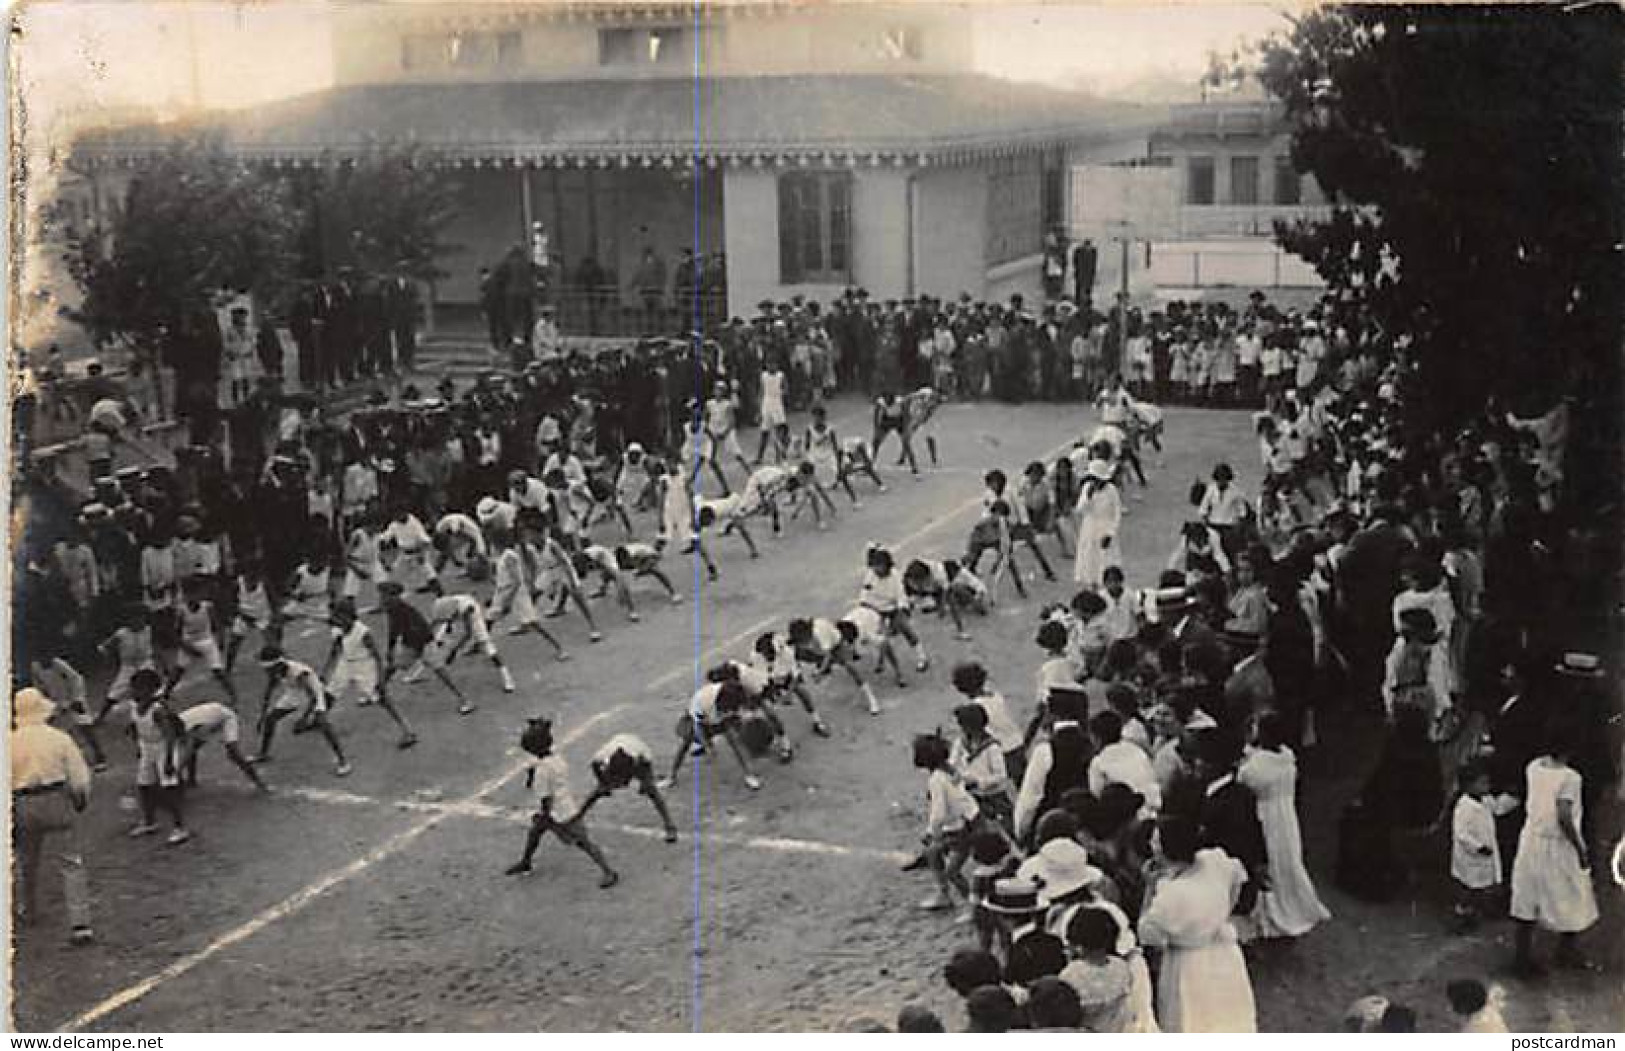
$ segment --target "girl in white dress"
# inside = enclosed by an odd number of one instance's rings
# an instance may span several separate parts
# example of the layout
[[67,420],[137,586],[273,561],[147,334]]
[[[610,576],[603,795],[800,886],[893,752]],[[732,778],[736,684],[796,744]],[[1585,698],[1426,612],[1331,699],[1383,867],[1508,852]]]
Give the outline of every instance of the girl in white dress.
[[1517,923],[1515,969],[1526,976],[1540,970],[1531,953],[1535,925],[1560,934],[1560,943],[1554,963],[1561,967],[1577,967],[1585,965],[1575,943],[1578,934],[1596,924],[1599,914],[1591,878],[1589,853],[1582,835],[1582,778],[1569,762],[1572,749],[1566,734],[1552,733],[1544,752],[1526,766],[1525,819],[1512,869],[1510,914]]
[[1251,919],[1260,938],[1299,937],[1331,916],[1319,898],[1304,864],[1301,831],[1295,807],[1296,758],[1286,743],[1286,724],[1276,712],[1266,710],[1256,720],[1253,748],[1238,768],[1237,779],[1257,797],[1257,811],[1265,840],[1270,886],[1262,895]]
[[1156,1017],[1165,1033],[1256,1032],[1255,1001],[1245,961],[1230,918],[1247,883],[1245,867],[1220,849],[1197,850],[1198,832],[1193,821],[1176,817],[1162,819],[1157,830],[1163,873],[1151,890],[1138,927],[1141,944],[1162,951],[1157,987]]
[[1079,586],[1099,588],[1104,570],[1109,565],[1121,565],[1121,555],[1116,541],[1123,512],[1118,488],[1112,483],[1113,469],[1105,460],[1093,459],[1088,464],[1076,508],[1078,527],[1075,549],[1074,580]]

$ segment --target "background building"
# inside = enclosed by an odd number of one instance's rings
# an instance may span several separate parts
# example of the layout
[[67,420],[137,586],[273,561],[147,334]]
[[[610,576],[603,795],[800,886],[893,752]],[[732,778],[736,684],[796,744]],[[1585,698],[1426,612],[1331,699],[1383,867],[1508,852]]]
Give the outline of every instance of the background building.
[[1249,93],[1171,107],[1167,121],[1150,135],[1150,163],[1172,166],[1178,171],[1177,235],[1154,243],[1150,256],[1151,275],[1161,294],[1169,296],[1227,288],[1318,289],[1322,282],[1303,260],[1281,250],[1273,241],[1274,221],[1324,215],[1329,205],[1313,178],[1296,172],[1290,159],[1290,137],[1279,103],[1267,99],[1255,85]]
[[[236,151],[276,166],[328,164],[382,141],[413,141],[457,174],[462,207],[446,239],[460,248],[432,293],[443,317],[476,304],[478,268],[528,240],[532,222],[545,225],[569,324],[571,297],[592,295],[577,277],[596,270],[598,293],[624,310],[638,304],[635,276],[647,250],[660,260],[668,306],[683,249],[725,264],[726,312],[746,316],[762,298],[830,297],[855,284],[879,299],[916,295],[997,297],[1038,290],[1043,236],[1065,218],[1069,166],[1145,156],[1146,133],[1162,112],[973,73],[971,19],[950,5],[813,3],[808,0],[724,0],[701,5],[664,1],[620,4],[356,6],[343,8],[333,32],[335,88],[209,119]],[[86,145],[102,164],[136,164],[167,127],[102,133]]]

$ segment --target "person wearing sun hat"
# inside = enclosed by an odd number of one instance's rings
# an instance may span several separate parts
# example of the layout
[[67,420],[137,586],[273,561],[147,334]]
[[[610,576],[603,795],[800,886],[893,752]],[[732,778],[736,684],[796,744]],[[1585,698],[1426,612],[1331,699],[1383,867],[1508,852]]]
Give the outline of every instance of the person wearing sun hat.
[[56,707],[40,690],[29,686],[14,694],[12,709],[13,726],[8,743],[13,811],[12,816],[20,878],[19,919],[26,924],[35,917],[40,868],[49,847],[61,878],[73,945],[93,942],[88,881],[78,833],[78,817],[89,803],[92,774],[72,737],[48,724]]

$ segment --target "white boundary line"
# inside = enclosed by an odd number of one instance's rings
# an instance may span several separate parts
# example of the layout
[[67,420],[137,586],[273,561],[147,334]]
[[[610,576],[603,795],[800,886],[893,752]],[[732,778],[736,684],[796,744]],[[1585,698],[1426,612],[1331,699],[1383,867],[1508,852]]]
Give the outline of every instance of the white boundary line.
[[[320,789],[291,789],[282,794],[313,802],[341,806],[390,808],[438,815],[442,818],[459,817],[524,825],[530,822],[530,812],[522,808],[500,806],[475,800],[465,800],[446,803],[418,800],[388,800],[344,792],[332,792]],[[792,837],[745,835],[723,832],[704,831],[688,834],[686,838],[704,843],[778,852],[831,857],[849,857],[901,863],[911,856],[903,852]],[[664,839],[664,829],[616,823],[595,823],[591,828],[644,839]]]
[[[60,1026],[62,1032],[75,1032],[152,993],[156,989],[188,973],[212,957],[285,918],[294,915],[322,896],[398,853],[454,814],[450,808],[442,808],[342,867],[332,871],[240,925],[224,933],[200,949],[181,957],[155,974],[108,997]],[[474,803],[493,793],[530,764],[526,762],[509,767],[476,788],[463,802]],[[561,748],[579,739],[599,723],[628,707],[623,704],[596,714],[559,738]],[[351,794],[311,790],[333,801],[343,797],[366,799]]]

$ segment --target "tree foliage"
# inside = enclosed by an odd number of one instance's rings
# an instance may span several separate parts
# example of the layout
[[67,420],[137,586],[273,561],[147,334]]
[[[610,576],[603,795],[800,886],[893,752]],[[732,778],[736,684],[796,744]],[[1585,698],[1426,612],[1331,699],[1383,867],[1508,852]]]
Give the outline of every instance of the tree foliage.
[[70,272],[82,293],[81,305],[72,315],[98,343],[115,340],[152,345],[162,330],[176,331],[228,290],[243,290],[268,299],[278,296],[292,276],[300,214],[285,185],[263,176],[226,152],[218,141],[202,138],[175,142],[142,169],[102,225],[75,230],[68,243],[67,260]]
[[455,187],[411,146],[383,146],[360,157],[294,173],[272,171],[234,156],[218,138],[199,134],[177,140],[145,163],[101,226],[72,231],[66,261],[83,300],[72,316],[99,344],[114,340],[152,349],[208,311],[221,293],[247,291],[264,305],[281,305],[299,280],[332,277],[342,266],[370,276],[400,274],[425,281],[440,275],[435,262],[452,248],[440,238],[453,213]]
[[1310,260],[1337,293],[1362,301],[1392,330],[1413,333],[1426,397],[1413,399],[1427,426],[1446,425],[1480,409],[1491,396],[1524,413],[1539,413],[1564,396],[1617,386],[1621,315],[1621,16],[1606,4],[1586,7],[1371,4],[1318,8],[1262,47],[1257,75],[1284,106],[1291,126],[1293,161],[1341,204],[1329,221],[1297,224],[1277,231],[1283,246]]
[[321,243],[320,269],[346,266],[368,274],[402,274],[423,281],[445,276],[437,261],[456,249],[441,238],[456,209],[456,188],[452,181],[427,161],[419,147],[409,144],[386,144],[368,153],[323,167],[306,186],[306,200]]

